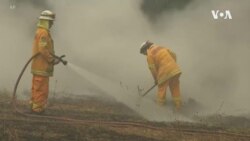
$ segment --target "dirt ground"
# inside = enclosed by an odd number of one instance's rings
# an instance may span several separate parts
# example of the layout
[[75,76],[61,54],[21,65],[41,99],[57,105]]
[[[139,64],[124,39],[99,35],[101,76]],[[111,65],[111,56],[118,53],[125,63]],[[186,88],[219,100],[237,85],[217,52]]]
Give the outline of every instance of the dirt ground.
[[[205,119],[204,117],[196,117],[199,122],[195,123],[191,123],[178,121],[170,122],[154,122],[148,121],[124,105],[113,100],[103,99],[88,96],[68,97],[63,97],[55,99],[50,99],[45,116],[51,116],[59,119],[53,119],[38,117],[31,117],[18,114],[13,112],[13,109],[10,103],[11,97],[2,93],[0,96],[0,141],[250,141],[250,119],[243,117],[239,117],[216,115],[206,118],[205,123],[200,119]],[[18,108],[24,112],[29,113],[29,107],[26,101],[18,101]],[[123,125],[125,123],[128,125]]]

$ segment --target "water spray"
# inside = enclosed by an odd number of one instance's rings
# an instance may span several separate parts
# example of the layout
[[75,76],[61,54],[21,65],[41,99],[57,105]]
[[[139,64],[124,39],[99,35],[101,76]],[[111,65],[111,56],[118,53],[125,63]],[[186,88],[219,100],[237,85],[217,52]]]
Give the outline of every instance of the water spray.
[[69,63],[68,66],[70,69],[82,77],[86,80],[90,82],[104,92],[109,95],[116,99],[117,101],[122,103],[132,109],[145,118],[149,120],[160,121],[174,121],[177,119],[185,121],[191,121],[191,120],[187,118],[177,114],[173,113],[171,109],[166,107],[160,106],[150,99],[146,98],[142,99],[142,95],[145,95],[144,96],[150,92],[156,85],[153,85],[151,88],[141,95],[135,94],[137,92],[125,91],[123,90],[125,89],[121,89],[121,82],[118,81],[117,83],[109,79],[94,73],[83,67],[81,67],[72,63]]

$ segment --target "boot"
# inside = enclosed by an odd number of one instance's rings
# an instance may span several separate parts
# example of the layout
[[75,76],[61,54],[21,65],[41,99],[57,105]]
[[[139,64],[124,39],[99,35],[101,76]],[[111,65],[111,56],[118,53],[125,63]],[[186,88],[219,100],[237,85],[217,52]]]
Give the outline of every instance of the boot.
[[166,100],[165,99],[163,100],[158,98],[157,97],[156,102],[159,106],[163,106],[166,105]]
[[175,111],[178,112],[180,111],[181,107],[181,102],[182,101],[179,100],[175,101]]

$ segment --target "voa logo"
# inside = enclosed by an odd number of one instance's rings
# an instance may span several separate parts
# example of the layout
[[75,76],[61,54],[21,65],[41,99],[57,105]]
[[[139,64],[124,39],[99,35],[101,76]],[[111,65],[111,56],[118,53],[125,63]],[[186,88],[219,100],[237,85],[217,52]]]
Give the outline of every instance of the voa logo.
[[217,10],[211,10],[211,12],[214,20],[215,19],[216,20],[220,18],[221,19],[232,19],[232,16],[230,11],[228,10],[223,11]]

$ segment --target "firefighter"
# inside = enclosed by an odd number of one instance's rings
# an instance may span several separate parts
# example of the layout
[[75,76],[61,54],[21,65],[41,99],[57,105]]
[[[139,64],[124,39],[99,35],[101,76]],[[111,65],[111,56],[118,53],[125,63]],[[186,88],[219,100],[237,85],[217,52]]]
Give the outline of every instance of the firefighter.
[[37,28],[34,39],[32,51],[33,55],[40,53],[32,60],[31,71],[32,75],[33,73],[32,84],[32,95],[30,101],[31,108],[31,112],[36,114],[40,114],[44,113],[45,109],[45,106],[47,102],[49,90],[49,77],[53,76],[54,65],[58,64],[61,61],[57,58],[55,58],[55,54],[54,50],[53,41],[51,37],[50,30],[52,26],[55,19],[55,14],[49,10],[45,10],[41,12],[37,26]]
[[140,53],[147,56],[147,58],[148,66],[154,79],[156,85],[158,85],[158,91],[156,100],[159,105],[164,105],[166,102],[166,95],[167,87],[169,86],[175,106],[175,110],[179,111],[181,105],[180,92],[179,82],[179,78],[181,74],[181,71],[179,67],[176,62],[176,56],[174,52],[173,52],[169,49],[155,44],[149,41],[145,41],[141,46]]

